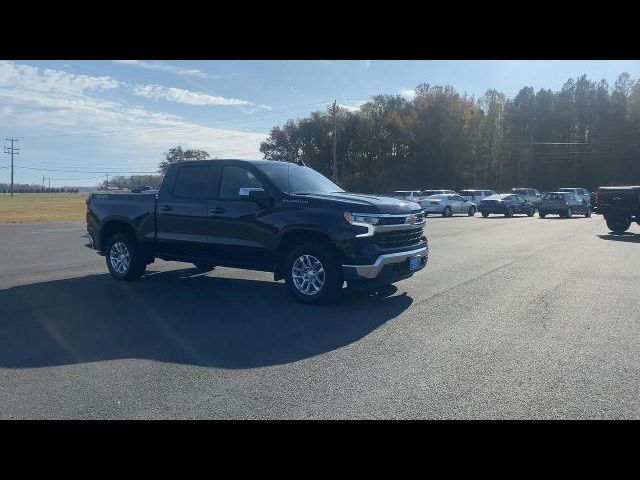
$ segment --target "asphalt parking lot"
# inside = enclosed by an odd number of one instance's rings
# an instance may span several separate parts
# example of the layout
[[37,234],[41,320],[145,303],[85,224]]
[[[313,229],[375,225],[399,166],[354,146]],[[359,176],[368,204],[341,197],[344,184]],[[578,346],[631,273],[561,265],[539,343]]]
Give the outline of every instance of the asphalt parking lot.
[[427,268],[381,296],[345,295],[337,305],[315,307],[297,304],[270,274],[222,268],[200,275],[188,264],[159,261],[149,267],[149,275],[133,283],[116,282],[107,275],[103,258],[83,247],[84,223],[4,224],[0,226],[0,418],[564,418],[640,418],[640,226],[631,226],[632,235],[610,236],[602,217],[564,219],[528,217],[427,218],[430,256]]

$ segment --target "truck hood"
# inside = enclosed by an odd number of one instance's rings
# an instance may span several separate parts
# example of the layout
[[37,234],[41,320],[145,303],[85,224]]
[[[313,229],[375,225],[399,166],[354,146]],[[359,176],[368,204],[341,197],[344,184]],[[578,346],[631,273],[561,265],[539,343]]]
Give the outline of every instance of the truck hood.
[[321,194],[314,193],[289,195],[289,199],[297,202],[307,200],[311,203],[319,202],[329,204],[333,204],[337,207],[343,208],[354,213],[367,213],[400,214],[417,212],[422,210],[421,206],[415,202],[388,197],[375,195],[341,192]]

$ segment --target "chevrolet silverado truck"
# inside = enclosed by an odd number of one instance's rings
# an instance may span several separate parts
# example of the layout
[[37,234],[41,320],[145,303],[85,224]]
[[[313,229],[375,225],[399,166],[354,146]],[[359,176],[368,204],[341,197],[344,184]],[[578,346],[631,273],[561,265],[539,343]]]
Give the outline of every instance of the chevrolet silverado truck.
[[603,215],[606,221],[607,226],[613,233],[622,233],[628,230],[633,220],[640,225],[640,186],[621,186],[613,187],[599,187],[596,198],[597,213]]
[[147,265],[158,259],[193,263],[198,270],[209,271],[219,266],[274,272],[275,281],[283,279],[292,295],[303,303],[318,303],[335,299],[344,284],[370,288],[391,284],[410,277],[425,267],[428,257],[428,243],[424,233],[425,217],[421,207],[414,202],[378,196],[350,193],[309,167],[292,163],[260,160],[206,160],[176,163],[169,167],[157,194],[92,193],[87,200],[87,245],[105,256],[108,270],[116,280],[133,280],[143,275]]

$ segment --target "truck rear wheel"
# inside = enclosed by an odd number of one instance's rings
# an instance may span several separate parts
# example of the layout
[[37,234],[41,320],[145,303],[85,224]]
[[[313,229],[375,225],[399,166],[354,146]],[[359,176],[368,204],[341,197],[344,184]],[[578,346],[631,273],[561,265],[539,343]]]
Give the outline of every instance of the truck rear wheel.
[[119,280],[128,281],[136,279],[144,274],[146,267],[145,259],[141,255],[135,242],[128,234],[115,234],[107,241],[105,255],[107,266],[112,276]]
[[336,300],[341,290],[343,282],[340,265],[336,253],[330,246],[319,243],[306,243],[293,248],[287,257],[284,263],[285,282],[291,294],[300,302],[310,304],[317,304]]
[[631,218],[624,216],[612,216],[608,217],[605,217],[606,222],[607,226],[612,232],[617,233],[622,233],[626,232],[629,228],[631,224]]

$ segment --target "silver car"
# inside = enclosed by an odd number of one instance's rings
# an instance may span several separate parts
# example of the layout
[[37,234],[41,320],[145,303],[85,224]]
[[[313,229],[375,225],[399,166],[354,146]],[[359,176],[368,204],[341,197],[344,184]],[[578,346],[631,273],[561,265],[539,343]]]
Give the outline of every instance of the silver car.
[[474,203],[479,204],[479,202],[488,197],[496,194],[496,192],[492,190],[484,190],[470,189],[460,190],[460,196]]
[[564,187],[558,189],[558,192],[563,192],[572,193],[576,194],[581,197],[581,199],[585,200],[588,205],[591,205],[591,192],[583,188],[575,187]]
[[427,197],[424,195],[422,195],[421,191],[417,190],[411,191],[395,191],[391,196],[398,199],[412,201],[417,203]]
[[440,214],[444,217],[450,217],[456,214],[465,214],[469,216],[474,216],[477,210],[477,204],[471,202],[456,194],[437,194],[428,197],[425,199],[419,202],[425,211],[425,215],[434,214]]
[[522,197],[526,200],[534,204],[537,209],[542,199],[543,193],[536,189],[530,188],[512,188],[512,194],[518,195]]

